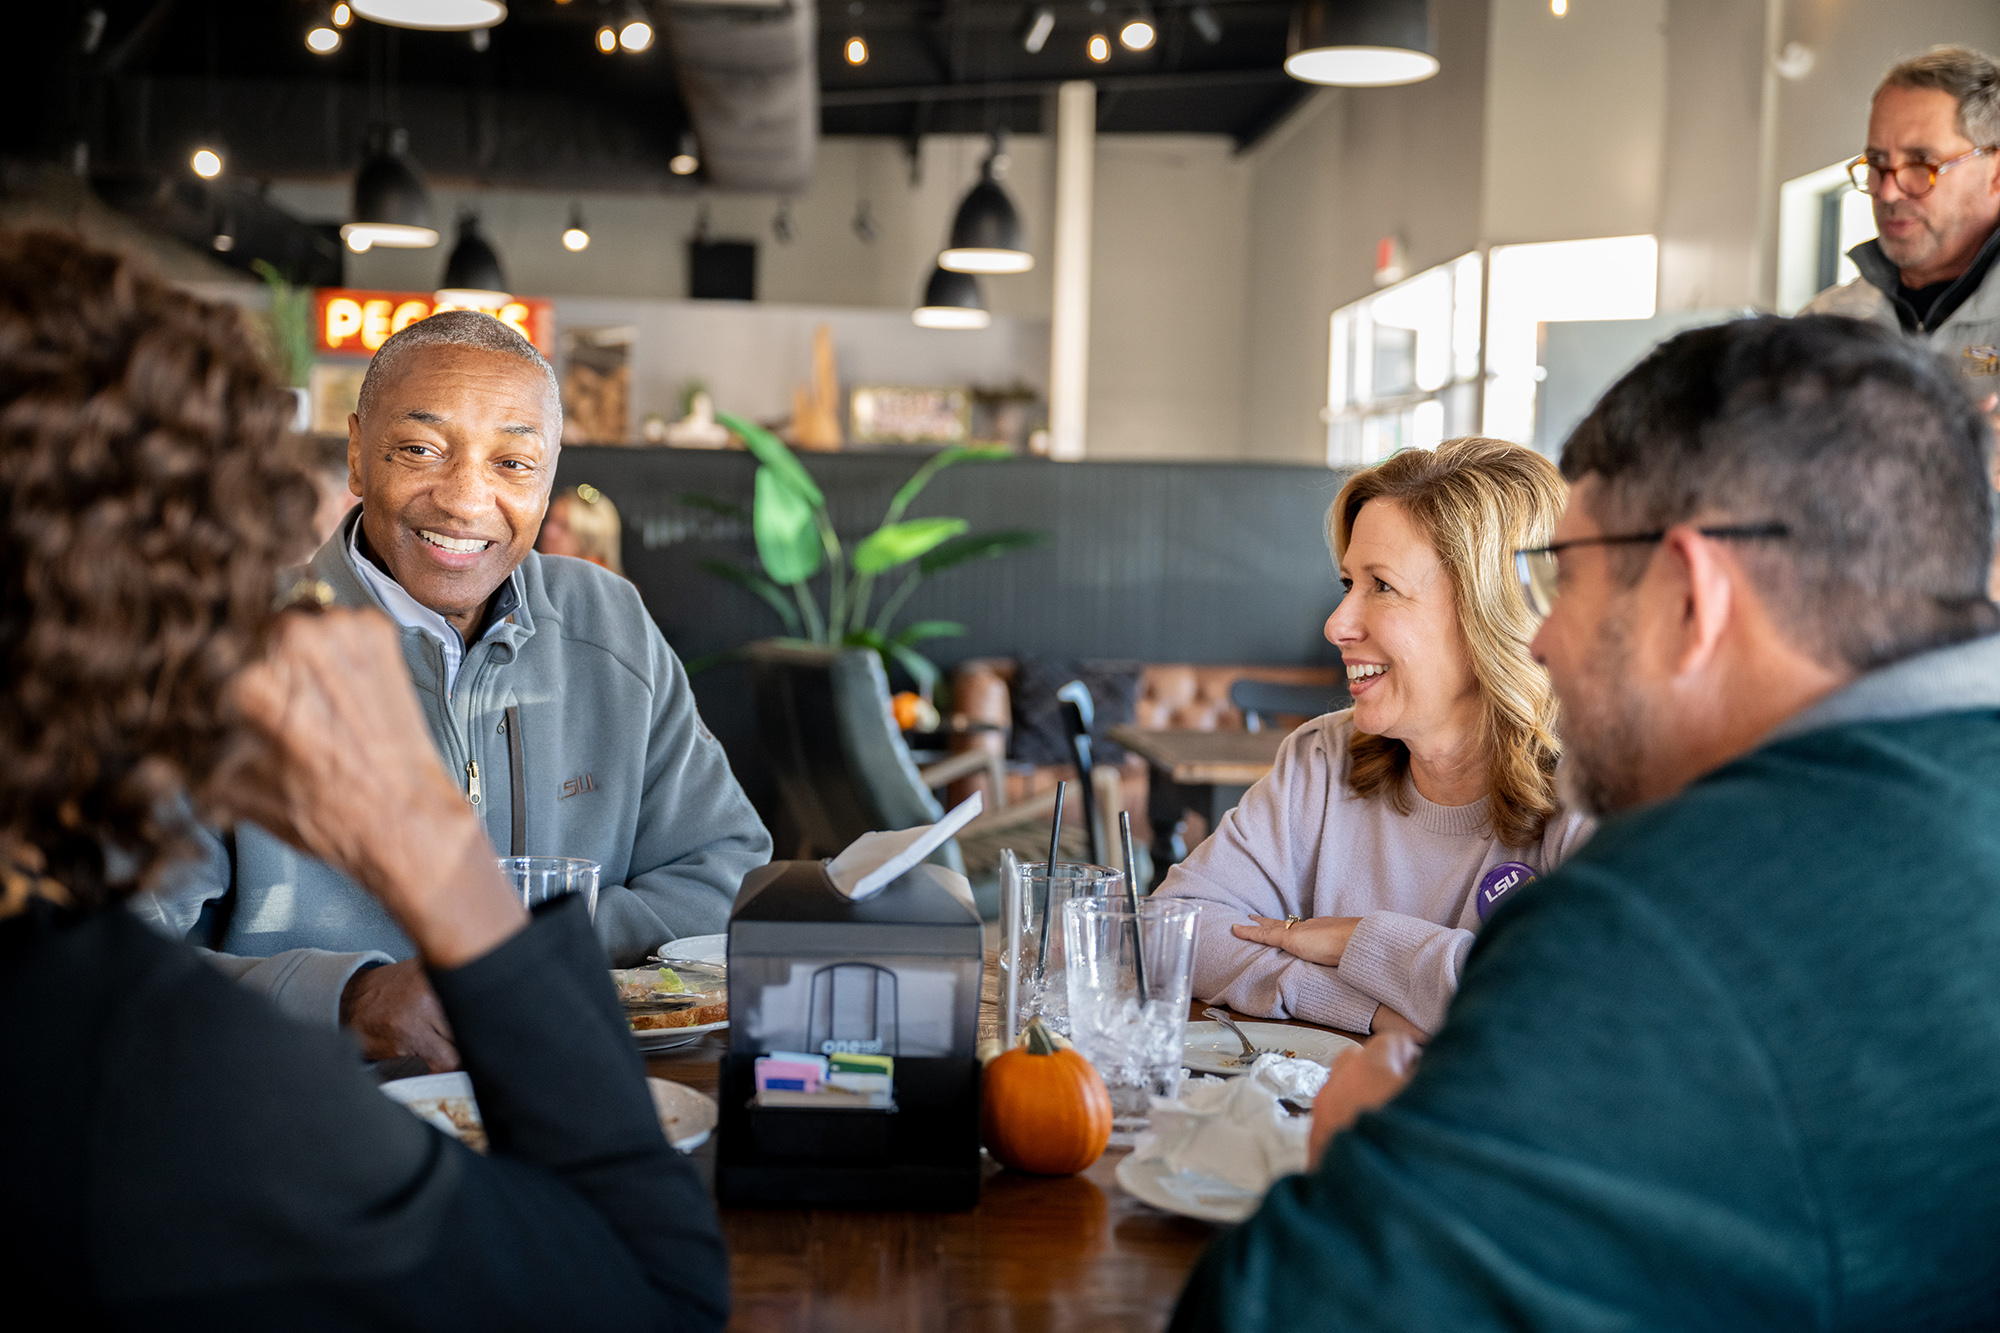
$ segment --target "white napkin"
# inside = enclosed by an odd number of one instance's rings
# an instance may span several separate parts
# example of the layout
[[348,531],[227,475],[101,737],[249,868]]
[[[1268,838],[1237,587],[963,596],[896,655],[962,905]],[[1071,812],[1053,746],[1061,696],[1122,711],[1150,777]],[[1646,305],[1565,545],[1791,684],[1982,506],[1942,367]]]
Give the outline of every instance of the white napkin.
[[1188,1081],[1179,1099],[1154,1098],[1151,1104],[1151,1133],[1141,1137],[1134,1150],[1136,1160],[1163,1159],[1169,1171],[1192,1174],[1219,1181],[1249,1193],[1261,1194],[1277,1178],[1306,1170],[1310,1117],[1290,1115],[1279,1103],[1281,1097],[1308,1104],[1324,1082],[1328,1071],[1314,1061],[1268,1055],[1260,1056],[1245,1076],[1233,1079],[1202,1078]]
[[871,897],[924,859],[983,810],[983,793],[975,792],[935,824],[892,832],[870,832],[856,839],[828,864],[828,872],[837,890],[854,901]]

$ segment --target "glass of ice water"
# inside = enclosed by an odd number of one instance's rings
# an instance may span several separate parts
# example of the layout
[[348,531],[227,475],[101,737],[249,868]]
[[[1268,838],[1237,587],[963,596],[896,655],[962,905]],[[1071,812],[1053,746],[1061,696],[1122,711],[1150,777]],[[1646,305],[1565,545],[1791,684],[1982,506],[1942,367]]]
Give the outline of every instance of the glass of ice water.
[[1122,897],[1125,879],[1120,871],[1090,863],[1058,863],[1053,878],[1046,863],[1015,861],[1010,851],[1002,857],[1000,927],[1002,939],[999,959],[1005,1036],[1009,1043],[1037,1015],[1058,1035],[1069,1036],[1068,997],[1065,980],[1064,904],[1076,898]]
[[[1180,899],[1146,898],[1136,908],[1123,897],[1073,898],[1064,905],[1068,1004],[1071,1041],[1103,1076],[1113,1106],[1113,1144],[1130,1145],[1149,1122],[1152,1096],[1177,1097],[1181,1084],[1185,1028],[1190,1008],[1195,932],[1200,904]],[[1140,985],[1139,959],[1143,959],[1144,987]]]
[[581,858],[537,856],[498,858],[499,867],[521,897],[524,906],[531,910],[539,904],[570,894],[581,894],[586,898],[588,912],[593,918],[598,895],[601,868],[598,862]]

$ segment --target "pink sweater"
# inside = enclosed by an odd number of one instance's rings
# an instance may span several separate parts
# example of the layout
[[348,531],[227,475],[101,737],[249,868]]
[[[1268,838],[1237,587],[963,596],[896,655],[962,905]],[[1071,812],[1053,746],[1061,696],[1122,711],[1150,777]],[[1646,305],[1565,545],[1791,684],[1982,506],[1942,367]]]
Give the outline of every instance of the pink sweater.
[[[1487,826],[1487,801],[1459,807],[1437,806],[1406,786],[1410,814],[1400,815],[1386,799],[1357,799],[1343,781],[1352,710],[1322,716],[1287,738],[1272,770],[1164,882],[1157,892],[1216,905],[1199,915],[1194,993],[1244,1014],[1305,1019],[1353,1032],[1371,1031],[1377,1005],[1386,1005],[1430,1032],[1440,1027],[1478,924],[1473,892],[1482,874],[1504,861],[1519,861],[1546,875],[1582,843],[1594,826],[1581,815],[1557,815],[1536,847],[1502,846]],[[1294,913],[1304,917],[1361,916],[1338,968],[1304,962],[1278,949],[1237,939],[1229,929],[1255,915],[1278,918]]]

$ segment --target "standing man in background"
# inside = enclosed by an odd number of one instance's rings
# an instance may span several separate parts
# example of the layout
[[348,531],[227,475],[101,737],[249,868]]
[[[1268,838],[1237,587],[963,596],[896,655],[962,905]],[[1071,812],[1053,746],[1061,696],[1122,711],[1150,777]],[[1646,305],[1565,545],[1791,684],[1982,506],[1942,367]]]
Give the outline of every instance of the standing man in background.
[[[1956,367],[1990,416],[2000,407],[2000,281],[1992,277],[2000,246],[2000,70],[1992,57],[1966,46],[1941,46],[1892,66],[1874,94],[1864,153],[1848,168],[1857,188],[1870,195],[1879,235],[1848,252],[1862,276],[1819,294],[1801,314],[1834,314],[1873,320],[1924,340]],[[2000,560],[1996,560],[1990,591],[2000,598]]]

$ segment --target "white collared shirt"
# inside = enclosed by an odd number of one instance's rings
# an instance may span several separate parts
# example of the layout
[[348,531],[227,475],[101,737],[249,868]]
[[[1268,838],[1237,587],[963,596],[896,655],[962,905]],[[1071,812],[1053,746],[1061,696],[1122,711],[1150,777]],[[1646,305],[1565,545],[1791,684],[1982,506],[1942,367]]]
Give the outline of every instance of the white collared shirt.
[[[455,679],[464,658],[466,646],[462,636],[442,615],[422,605],[360,550],[358,544],[361,522],[358,516],[350,532],[350,553],[353,566],[390,615],[401,627],[418,629],[437,640],[443,649],[445,694],[450,695],[455,687]],[[506,618],[497,616],[486,632],[488,636]]]

